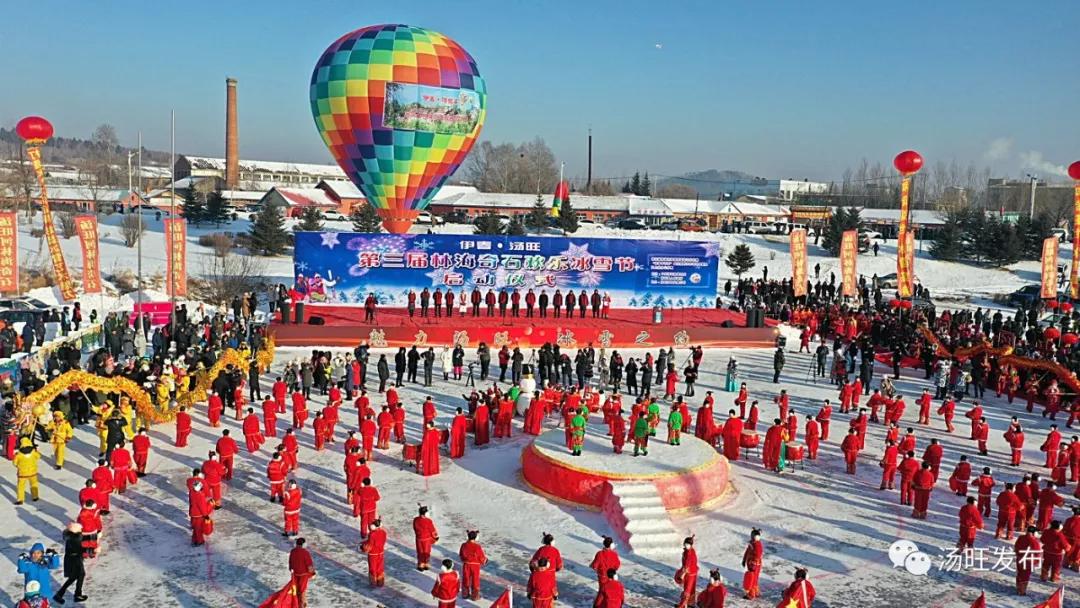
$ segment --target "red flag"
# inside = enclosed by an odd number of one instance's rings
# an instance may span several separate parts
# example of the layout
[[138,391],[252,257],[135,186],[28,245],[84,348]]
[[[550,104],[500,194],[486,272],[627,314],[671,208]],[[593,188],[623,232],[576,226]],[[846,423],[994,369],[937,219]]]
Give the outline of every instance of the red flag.
[[260,604],[258,608],[300,608],[295,587],[291,578],[283,588],[273,594],[266,600]]
[[490,608],[511,608],[512,602],[511,590],[509,587],[491,604]]
[[971,606],[971,608],[986,608],[985,592],[983,592],[975,601]]
[[1048,600],[1035,606],[1034,608],[1063,608],[1063,593],[1064,589],[1062,586],[1049,597]]

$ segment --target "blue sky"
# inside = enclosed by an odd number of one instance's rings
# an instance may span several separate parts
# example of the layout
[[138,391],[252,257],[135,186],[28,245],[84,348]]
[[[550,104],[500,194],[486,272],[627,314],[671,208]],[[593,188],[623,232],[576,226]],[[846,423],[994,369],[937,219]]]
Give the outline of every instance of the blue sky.
[[1080,55],[1080,3],[1074,0],[897,2],[771,0],[735,2],[543,1],[289,1],[81,2],[43,0],[5,5],[0,49],[0,125],[11,126],[21,116],[37,112],[52,119],[59,134],[87,137],[98,123],[112,123],[125,144],[133,144],[140,128],[149,147],[168,149],[168,110],[177,110],[178,153],[223,155],[224,78],[239,78],[241,155],[256,159],[332,162],[316,132],[307,102],[310,71],[323,49],[344,32],[374,23],[401,22],[435,29],[457,40],[473,55],[488,83],[489,111],[482,137],[497,142],[545,138],[572,176],[585,174],[585,140],[588,127],[594,132],[594,177],[623,176],[637,169],[663,174],[712,168],[743,170],[768,177],[834,178],[864,158],[887,163],[898,150],[915,147],[928,159],[990,165],[996,174],[1021,175],[1028,166],[1047,174],[1079,157]]

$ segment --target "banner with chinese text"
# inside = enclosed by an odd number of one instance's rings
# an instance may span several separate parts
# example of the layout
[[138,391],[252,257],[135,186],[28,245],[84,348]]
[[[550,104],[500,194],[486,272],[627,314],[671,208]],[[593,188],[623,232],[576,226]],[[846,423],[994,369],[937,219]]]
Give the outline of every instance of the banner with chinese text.
[[1043,243],[1041,261],[1041,290],[1040,297],[1043,299],[1053,299],[1057,297],[1057,261],[1058,249],[1060,242],[1056,236],[1052,236],[1045,239]]
[[300,232],[295,234],[294,266],[296,279],[294,289],[311,301],[361,305],[368,294],[373,292],[382,306],[405,306],[409,290],[452,289],[457,297],[477,289],[485,293],[489,290],[518,289],[524,294],[531,288],[538,297],[543,289],[551,298],[556,290],[604,294],[609,294],[613,305],[623,307],[714,307],[720,247],[717,242],[559,237],[524,237],[475,235],[385,234]]
[[36,175],[40,191],[39,200],[42,209],[43,229],[53,268],[54,276],[62,300],[66,302],[74,300],[77,294],[66,265],[54,222],[48,198],[40,150],[37,146],[27,146],[27,153]]
[[858,250],[858,234],[856,230],[851,230],[843,232],[840,250],[842,290],[842,295],[846,297],[854,297],[858,295],[857,275],[856,262]]
[[1077,230],[1080,225],[1080,185],[1074,186],[1074,213],[1072,227],[1073,234],[1071,267],[1070,270],[1070,297],[1074,299],[1080,298],[1080,238],[1077,237]]
[[83,280],[82,285],[85,294],[101,293],[102,288],[101,284],[98,235],[98,226],[96,216],[81,215],[74,218],[76,231],[79,237],[82,253]]
[[912,177],[906,176],[902,179],[900,197],[900,208],[898,232],[901,236],[908,232],[910,220],[910,197],[911,183]]
[[792,288],[795,297],[802,297],[807,295],[807,246],[806,239],[807,235],[806,230],[803,229],[791,230],[790,237],[790,253],[792,261]]
[[897,290],[900,298],[912,298],[914,291],[914,234],[909,231],[901,234],[898,238],[897,271]]
[[0,293],[14,295],[19,293],[18,237],[16,212],[0,212]]
[[169,218],[164,221],[164,227],[166,236],[167,258],[167,278],[166,293],[175,297],[187,296],[186,258],[186,224],[184,219]]

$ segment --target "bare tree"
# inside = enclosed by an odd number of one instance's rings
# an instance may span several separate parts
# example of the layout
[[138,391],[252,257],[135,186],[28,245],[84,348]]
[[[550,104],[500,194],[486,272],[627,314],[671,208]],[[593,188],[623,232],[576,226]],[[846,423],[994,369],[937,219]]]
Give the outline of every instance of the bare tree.
[[468,180],[481,191],[503,193],[544,193],[553,192],[559,175],[559,170],[553,153],[542,139],[538,138],[529,142],[517,145],[506,143],[496,145],[485,141],[476,146],[471,153],[465,169]]
[[256,256],[238,255],[230,253],[220,257],[214,256],[203,257],[201,291],[205,300],[212,302],[229,302],[235,297],[257,289],[265,271],[264,263]]
[[658,198],[685,199],[692,199],[697,198],[699,194],[697,190],[688,185],[679,183],[662,184],[655,193]]
[[62,238],[69,239],[76,235],[75,216],[74,212],[64,211],[56,214],[61,230]]
[[33,169],[25,155],[24,147],[20,145],[10,148],[4,166],[6,170],[0,173],[0,189],[7,190],[1,194],[12,198],[13,208],[22,207],[26,209],[27,219],[34,217],[35,209],[32,201],[37,182]]
[[601,196],[616,196],[616,190],[608,180],[594,180],[588,187],[582,191],[583,194]]
[[144,229],[144,225],[139,216],[135,213],[130,213],[125,215],[121,221],[121,230],[124,240],[125,246],[129,248],[135,246],[141,237]]

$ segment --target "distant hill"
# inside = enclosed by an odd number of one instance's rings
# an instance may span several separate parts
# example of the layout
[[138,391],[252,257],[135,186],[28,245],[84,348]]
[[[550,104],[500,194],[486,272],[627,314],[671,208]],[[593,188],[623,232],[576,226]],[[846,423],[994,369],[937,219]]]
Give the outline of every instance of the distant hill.
[[710,169],[705,171],[688,172],[679,177],[664,178],[657,181],[654,190],[666,184],[679,184],[687,186],[697,191],[701,197],[713,199],[718,198],[721,193],[731,191],[736,184],[763,184],[768,180],[741,171],[733,170],[722,170]]
[[[76,138],[54,137],[41,148],[44,163],[72,164],[79,160],[90,156],[97,150],[97,146],[89,140]],[[24,144],[13,129],[0,128],[0,161],[9,159],[18,158],[18,148]],[[143,149],[143,162],[147,164],[163,164],[168,165],[170,153]],[[129,151],[134,149],[116,145],[111,151],[113,156],[121,158]]]

